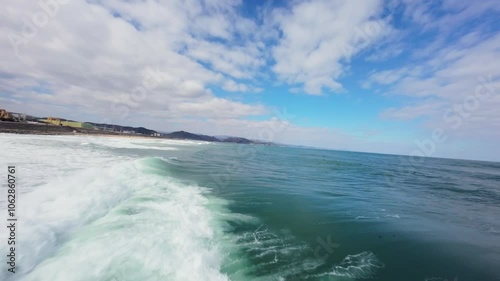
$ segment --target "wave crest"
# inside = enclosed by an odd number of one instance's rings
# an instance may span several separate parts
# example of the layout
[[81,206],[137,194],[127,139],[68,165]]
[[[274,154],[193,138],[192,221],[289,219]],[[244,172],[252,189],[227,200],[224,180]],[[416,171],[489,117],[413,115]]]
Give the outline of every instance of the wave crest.
[[331,275],[338,276],[347,277],[355,279],[365,279],[373,277],[377,271],[385,266],[372,252],[365,251],[358,254],[353,255],[349,255],[342,260],[339,264],[334,266]]

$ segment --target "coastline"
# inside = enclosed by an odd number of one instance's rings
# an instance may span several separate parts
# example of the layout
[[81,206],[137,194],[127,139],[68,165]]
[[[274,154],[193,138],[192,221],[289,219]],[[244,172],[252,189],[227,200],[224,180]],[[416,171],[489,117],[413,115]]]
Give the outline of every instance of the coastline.
[[93,129],[77,128],[65,126],[50,125],[38,124],[24,123],[10,122],[0,122],[0,133],[13,134],[20,134],[43,135],[84,135],[101,136],[124,137],[140,138],[157,139],[161,139],[161,137],[136,134],[128,134],[116,132],[97,130]]
[[0,121],[0,133],[17,134],[46,135],[75,135],[117,137],[123,137],[155,139],[182,140],[221,143],[230,143],[256,145],[277,145],[275,143],[248,139],[240,137],[228,137],[224,139],[219,139],[213,136],[199,134],[195,134],[183,131],[159,134],[158,132],[150,130],[141,127],[145,132],[152,131],[155,135],[136,133],[126,133],[115,131],[107,131],[99,129],[82,128],[59,125],[33,123],[13,122],[4,122]]

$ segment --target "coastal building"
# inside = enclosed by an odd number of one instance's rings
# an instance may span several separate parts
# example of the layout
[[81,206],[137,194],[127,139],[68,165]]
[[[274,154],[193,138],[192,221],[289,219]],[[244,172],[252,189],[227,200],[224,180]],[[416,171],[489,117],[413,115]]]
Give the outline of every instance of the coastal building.
[[50,124],[57,125],[66,126],[76,128],[80,128],[93,129],[94,127],[90,124],[82,122],[73,121],[65,120],[67,121],[62,121],[58,118],[49,117],[45,119],[41,119],[40,121]]
[[27,118],[27,115],[22,113],[17,113],[11,112],[11,114],[10,114],[13,120],[19,122],[26,122]]
[[[120,130],[116,130],[116,129],[113,125],[103,124],[94,124],[93,127],[97,129],[105,131],[108,131],[115,132]],[[133,133],[132,131],[131,133]]]
[[95,128],[93,126],[87,123],[72,121],[61,121],[61,125],[66,126],[77,128],[82,128],[91,129]]
[[39,119],[39,121],[49,124],[56,125],[61,125],[61,120],[59,118],[49,117],[45,119]]
[[23,123],[29,122],[33,122],[37,123],[39,118],[34,116],[28,115],[24,113],[21,113],[11,112],[4,109],[0,109],[0,120],[4,121],[17,122],[25,122]]
[[7,120],[11,118],[8,111],[4,109],[0,109],[0,120]]

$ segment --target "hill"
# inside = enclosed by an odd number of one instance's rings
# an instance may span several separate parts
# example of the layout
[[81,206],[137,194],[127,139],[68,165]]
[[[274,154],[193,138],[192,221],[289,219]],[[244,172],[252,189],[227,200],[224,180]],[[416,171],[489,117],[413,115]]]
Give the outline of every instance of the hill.
[[214,142],[220,142],[220,140],[212,136],[203,135],[199,134],[195,134],[184,131],[178,131],[176,132],[170,133],[162,135],[162,137],[172,139],[193,140],[205,141]]

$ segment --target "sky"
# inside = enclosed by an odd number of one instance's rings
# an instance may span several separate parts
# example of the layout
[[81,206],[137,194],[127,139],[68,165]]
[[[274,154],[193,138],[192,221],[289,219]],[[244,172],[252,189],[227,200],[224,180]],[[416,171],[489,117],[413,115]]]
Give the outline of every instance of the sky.
[[332,0],[284,1],[190,0],[183,1],[143,0],[52,0],[30,1],[6,0],[0,12],[0,108],[40,116],[51,116],[83,121],[102,122],[145,127],[165,132],[180,130],[211,135],[231,135],[289,144],[335,149],[409,155],[416,159],[423,156],[500,161],[500,0],[469,1],[455,0],[426,1],[408,0]]

